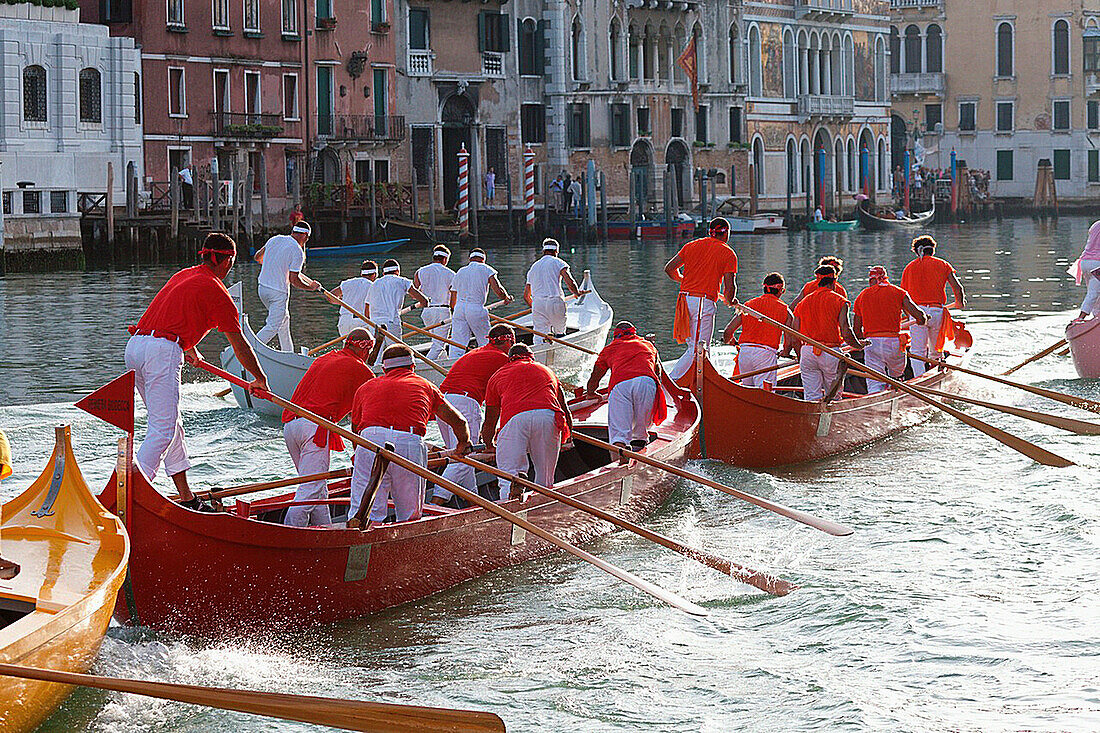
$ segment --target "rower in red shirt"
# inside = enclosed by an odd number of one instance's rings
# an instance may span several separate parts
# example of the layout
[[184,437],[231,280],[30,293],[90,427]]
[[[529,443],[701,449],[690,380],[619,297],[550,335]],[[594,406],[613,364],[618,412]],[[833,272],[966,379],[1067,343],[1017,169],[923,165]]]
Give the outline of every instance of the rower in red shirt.
[[[965,292],[953,266],[946,261],[934,256],[937,244],[931,236],[925,235],[913,239],[912,247],[918,257],[907,265],[903,272],[901,285],[927,317],[927,323],[910,326],[910,351],[915,355],[941,360],[942,354],[937,347],[946,309],[946,286],[950,286],[954,294],[956,307],[965,307]],[[915,358],[912,362],[914,377],[921,376],[928,368],[927,363]]]
[[[523,343],[516,343],[509,351],[509,363],[502,367],[490,378],[485,397],[486,414],[481,431],[481,437],[487,448],[491,448],[497,435],[498,417],[501,425],[496,451],[497,468],[512,474],[528,470],[528,454],[535,469],[535,482],[544,487],[552,487],[561,445],[568,439],[573,424],[565,396],[555,374],[547,367],[534,361],[530,347]],[[512,498],[511,481],[499,479],[501,501],[518,498],[520,491]]]
[[[819,278],[818,289],[805,298],[794,310],[795,329],[823,345],[840,349],[842,336],[854,350],[860,350],[864,346],[853,333],[849,318],[849,301],[832,290],[835,279],[835,268],[826,265],[818,268],[815,273]],[[840,359],[808,344],[801,345],[798,339],[793,339],[793,346],[798,349],[804,399],[808,401],[821,401],[828,390],[832,390],[838,379],[840,368]]]
[[[859,293],[853,305],[854,319],[853,329],[857,338],[870,342],[864,350],[864,362],[868,367],[900,380],[903,376],[906,364],[905,345],[908,341],[908,336],[901,336],[901,321],[903,313],[910,314],[920,326],[926,322],[926,315],[913,301],[905,290],[889,282],[886,267],[879,265],[870,267],[868,273],[869,286]],[[867,379],[868,395],[883,391],[887,388],[887,383]]]
[[[482,424],[482,405],[490,378],[502,367],[509,362],[508,351],[515,342],[515,333],[509,325],[497,324],[488,331],[488,343],[461,356],[450,368],[440,387],[446,401],[466,419],[471,435],[479,434]],[[452,461],[448,464],[442,476],[476,493],[477,485],[474,469],[468,465]],[[439,427],[446,449],[453,450],[457,445],[457,437],[444,422]],[[439,505],[447,505],[454,496],[442,486],[436,486],[431,501]]]
[[[294,391],[291,401],[337,424],[350,413],[354,396],[359,387],[375,376],[367,364],[375,341],[365,328],[354,328],[348,333],[344,348],[327,353],[314,360]],[[285,443],[300,476],[329,472],[331,450],[344,451],[344,444],[339,436],[285,409],[282,416]],[[332,520],[328,505],[323,502],[328,499],[326,479],[298,485],[294,499],[295,504],[288,509],[283,524],[298,527],[328,525]],[[297,502],[322,502],[299,504]]]
[[[848,297],[845,289],[839,282],[839,278],[842,273],[843,267],[843,260],[839,257],[835,255],[828,255],[820,258],[818,264],[818,268],[827,265],[833,267],[836,272],[836,280],[831,288],[835,292],[846,298]],[[820,278],[816,277],[805,283],[800,292],[790,307],[793,310],[800,302],[817,289]]]
[[135,385],[147,409],[147,433],[136,454],[136,463],[150,483],[154,480],[162,462],[168,475],[172,478],[183,506],[197,510],[201,504],[188,487],[186,470],[190,467],[179,408],[181,371],[184,357],[198,359],[197,344],[214,328],[226,336],[240,364],[254,377],[249,388],[267,390],[266,378],[252,349],[242,335],[237,309],[222,280],[233,266],[236,255],[236,243],[224,233],[210,233],[200,250],[201,264],[182,270],[171,277],[154,298],[136,325],[129,328],[131,335],[125,350],[126,367],[135,371]]
[[[362,437],[379,446],[392,442],[397,454],[426,468],[427,464],[427,449],[424,439],[428,422],[435,418],[449,426],[457,436],[456,452],[465,453],[470,446],[467,422],[444,398],[438,387],[415,373],[412,352],[405,344],[394,344],[385,349],[382,356],[384,374],[366,382],[355,393],[352,408],[352,428]],[[398,466],[388,464],[369,514],[370,521],[381,523],[387,518],[388,502],[392,498],[398,523],[422,517],[426,479]],[[375,452],[359,446],[356,451],[351,482],[351,502],[349,519],[356,516],[365,497],[375,457]]]
[[[737,313],[724,330],[723,338],[725,343],[739,345],[736,373],[731,377],[737,380],[737,373],[745,374],[776,366],[783,334],[779,328],[750,315]],[[772,272],[763,279],[763,294],[746,302],[746,307],[793,328],[794,320],[790,310],[780,298],[785,293],[785,281],[781,274]],[[769,389],[775,385],[777,377],[775,369],[739,379],[744,386]],[[739,341],[734,335],[738,327],[742,330]],[[788,352],[791,341],[787,338]]]
[[681,284],[675,312],[673,337],[679,342],[687,344],[685,351],[669,373],[671,379],[678,380],[689,372],[694,361],[698,342],[703,341],[708,345],[712,337],[718,297],[720,292],[726,304],[732,307],[736,304],[736,288],[737,256],[727,244],[730,230],[728,221],[718,216],[709,223],[708,236],[690,241],[665,265],[665,271],[669,278]]

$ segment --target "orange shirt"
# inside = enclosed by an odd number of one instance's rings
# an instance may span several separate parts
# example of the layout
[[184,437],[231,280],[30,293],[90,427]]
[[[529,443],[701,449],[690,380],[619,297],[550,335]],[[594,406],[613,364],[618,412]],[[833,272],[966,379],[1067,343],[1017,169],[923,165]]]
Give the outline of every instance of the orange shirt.
[[547,367],[528,358],[522,358],[510,362],[501,368],[490,378],[485,396],[485,407],[498,407],[500,411],[499,425],[503,428],[515,414],[531,410],[549,409],[565,415],[558,400],[558,380],[555,374]]
[[924,256],[911,261],[903,271],[901,287],[906,290],[917,305],[926,306],[941,306],[946,304],[946,289],[949,275],[956,272],[952,265],[944,260],[931,256]]
[[[758,345],[778,350],[780,345],[782,333],[781,329],[743,312],[741,334],[738,342],[743,345]],[[791,314],[786,304],[777,296],[770,294],[763,294],[744,303],[749,308],[786,325]]]
[[[814,277],[816,278],[804,284],[799,297],[804,298],[817,289],[820,278]],[[835,280],[830,289],[847,299],[847,293],[844,287]]]
[[185,350],[195,347],[214,327],[224,334],[241,333],[237,309],[223,282],[204,264],[182,270],[171,277],[154,298],[135,327],[130,328],[130,333],[158,331],[158,335],[169,335],[178,337],[180,347]]
[[595,363],[595,369],[611,370],[609,389],[614,388],[618,383],[641,376],[650,377],[657,381],[657,371],[658,351],[653,344],[641,336],[633,335],[613,339],[611,343],[602,349]]
[[725,243],[715,238],[707,236],[693,240],[684,245],[678,253],[683,263],[682,270],[681,291],[695,295],[704,295],[711,300],[717,300],[723,274],[737,272],[737,257],[733,250]]
[[[350,413],[354,397],[359,387],[374,377],[372,370],[348,349],[344,348],[318,357],[311,365],[293,393],[291,401],[333,422],[339,422]],[[284,423],[294,420],[297,415],[285,409],[281,417]]]
[[426,379],[414,373],[411,368],[397,368],[368,381],[355,392],[352,409],[352,425],[357,432],[366,427],[375,426],[388,427],[424,435],[428,423],[444,400],[439,388]]
[[480,403],[484,401],[488,381],[500,368],[509,362],[508,354],[491,345],[487,345],[468,352],[458,359],[450,368],[440,387],[442,394],[465,394]]
[[882,337],[897,336],[900,332],[900,327],[906,294],[905,290],[888,282],[880,282],[861,291],[854,302],[853,309],[861,320],[864,337]]
[[796,306],[793,316],[799,321],[799,332],[827,346],[841,346],[841,336],[839,322],[841,312],[848,301],[843,297],[829,289],[820,287]]

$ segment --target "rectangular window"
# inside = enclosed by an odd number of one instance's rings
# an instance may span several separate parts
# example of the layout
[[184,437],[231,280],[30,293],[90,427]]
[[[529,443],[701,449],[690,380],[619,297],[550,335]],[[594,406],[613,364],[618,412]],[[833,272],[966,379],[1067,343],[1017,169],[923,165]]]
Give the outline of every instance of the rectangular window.
[[501,53],[509,51],[510,41],[508,15],[484,11],[478,14],[478,33],[479,51],[487,51]]
[[1053,102],[1053,129],[1057,131],[1068,131],[1070,128],[1070,100],[1059,100]]
[[925,104],[925,130],[930,133],[934,133],[937,125],[942,124],[942,104]]
[[1094,149],[1089,149],[1087,157],[1088,169],[1087,174],[1089,183],[1100,183],[1100,150]]
[[636,110],[637,124],[637,134],[640,136],[647,136],[651,134],[650,121],[650,110],[646,107],[640,107]]
[[413,127],[411,143],[412,164],[418,186],[429,186],[429,178],[432,174],[432,165],[434,158],[434,137],[432,128],[426,127]]
[[729,143],[742,143],[742,109],[739,107],[729,107]]
[[333,126],[333,69],[328,66],[318,66],[316,70],[316,108],[318,117],[317,130],[318,134],[326,136],[332,134]]
[[68,191],[50,191],[50,213],[68,213]]
[[384,68],[372,68],[372,75],[373,88],[371,92],[373,99],[373,109],[375,117],[376,132],[384,132],[386,127],[386,118],[388,111],[387,70]]
[[996,179],[999,181],[1010,181],[1014,179],[1014,150],[996,150]]
[[410,8],[408,17],[409,35],[409,48],[412,50],[425,51],[429,50],[429,10],[421,8]]
[[244,11],[243,15],[244,19],[243,26],[244,31],[254,33],[260,33],[260,0],[244,0]]
[[333,5],[332,0],[316,0],[315,5],[315,15],[317,20],[328,20],[333,18]]
[[282,16],[282,34],[288,36],[297,36],[299,32],[298,23],[298,6],[296,0],[281,0]]
[[12,215],[12,191],[3,191],[2,196],[2,206],[3,214],[8,216]]
[[1053,151],[1053,160],[1054,176],[1055,180],[1070,180],[1071,161],[1070,150],[1066,149],[1057,149]]
[[245,112],[250,116],[249,123],[258,123],[259,119],[253,119],[253,116],[259,115],[262,109],[261,94],[261,83],[260,74],[257,72],[246,71],[244,75],[245,97]]
[[135,124],[141,124],[142,120],[142,91],[140,74],[135,72],[133,76],[134,110],[135,114],[134,119]]
[[370,4],[371,20],[372,30],[377,30],[382,24],[386,22],[384,0],[371,0]]
[[185,73],[184,68],[178,67],[168,67],[168,107],[169,115],[173,117],[182,117],[186,116],[186,96]]
[[127,23],[132,22],[132,9],[131,0],[101,0],[100,5],[101,21],[105,23]]
[[24,190],[23,192],[23,214],[41,214],[41,192]]
[[1100,129],[1100,101],[1092,100],[1087,101],[1087,118],[1086,122],[1088,130],[1095,130]]
[[283,117],[287,120],[299,120],[298,88],[298,78],[297,74],[283,74]]
[[212,25],[215,30],[230,30],[229,4],[229,0],[212,0]]
[[521,131],[523,143],[540,144],[545,141],[545,106],[540,104],[522,104],[521,109]]
[[586,148],[590,147],[589,107],[587,103],[571,103],[569,107],[568,130],[569,134],[568,145],[572,148]]
[[1100,72],[1100,36],[1090,36],[1086,35],[1083,40],[1083,64],[1085,73],[1093,73]]
[[213,69],[213,113],[218,114],[230,112],[232,107],[231,102],[229,69]]
[[695,116],[695,141],[705,143],[708,141],[708,107],[705,105],[700,105],[696,111]]
[[355,161],[355,182],[359,184],[370,184],[370,160],[364,159],[359,159]]
[[672,108],[670,111],[670,137],[683,137],[684,108]]
[[610,133],[611,145],[615,147],[624,147],[629,146],[630,142],[629,115],[629,105],[622,103],[613,103],[610,107]]
[[958,130],[964,132],[973,132],[976,128],[976,102],[959,102],[959,117]]
[[999,132],[1011,132],[1014,128],[1014,102],[996,102],[996,130]]
[[384,159],[374,159],[374,177],[375,183],[389,183],[389,161]]
[[184,13],[184,0],[167,0],[167,24],[170,26],[185,26]]

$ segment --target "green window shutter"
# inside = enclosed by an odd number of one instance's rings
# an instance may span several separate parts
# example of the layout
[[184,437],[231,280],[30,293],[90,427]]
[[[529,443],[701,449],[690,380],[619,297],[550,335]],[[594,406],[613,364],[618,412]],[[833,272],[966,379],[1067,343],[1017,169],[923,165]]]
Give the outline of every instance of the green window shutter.
[[1070,180],[1070,150],[1054,150],[1054,176],[1055,180]]
[[1013,150],[998,150],[996,153],[996,176],[997,180],[1014,180]]
[[501,51],[506,52],[510,51],[510,30],[509,15],[503,14],[498,17],[501,40]]
[[486,51],[486,41],[487,13],[483,11],[478,13],[478,51]]
[[537,23],[537,28],[535,36],[535,73],[541,75],[546,75],[547,70],[545,57],[546,51],[546,41],[548,30],[548,21],[539,19]]
[[1088,182],[1093,183],[1100,182],[1100,150],[1090,149],[1088,152]]

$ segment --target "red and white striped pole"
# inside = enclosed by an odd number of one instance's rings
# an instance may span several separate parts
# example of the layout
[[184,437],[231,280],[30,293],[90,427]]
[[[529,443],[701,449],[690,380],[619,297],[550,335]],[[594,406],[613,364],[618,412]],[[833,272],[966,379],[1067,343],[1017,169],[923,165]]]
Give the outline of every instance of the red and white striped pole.
[[535,169],[534,165],[535,155],[532,149],[528,146],[524,153],[524,194],[526,231],[533,232],[535,225],[535,189],[534,185]]
[[469,154],[463,142],[457,155],[458,159],[458,193],[457,206],[460,238],[465,239],[469,237]]

